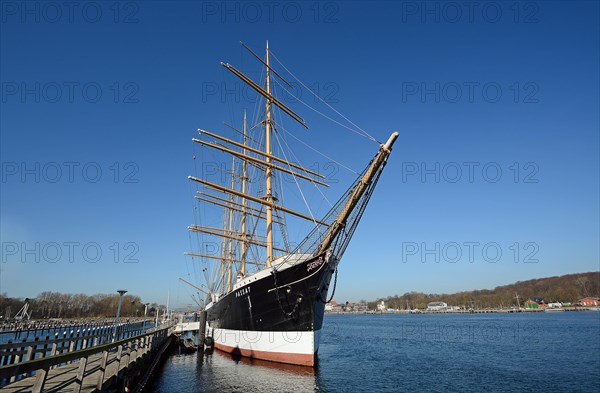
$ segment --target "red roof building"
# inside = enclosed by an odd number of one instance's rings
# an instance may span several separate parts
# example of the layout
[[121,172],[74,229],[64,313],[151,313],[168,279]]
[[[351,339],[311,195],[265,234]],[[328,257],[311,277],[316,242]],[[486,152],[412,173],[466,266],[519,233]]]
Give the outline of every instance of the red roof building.
[[591,297],[587,297],[579,300],[579,303],[583,306],[599,306],[600,304],[600,298]]

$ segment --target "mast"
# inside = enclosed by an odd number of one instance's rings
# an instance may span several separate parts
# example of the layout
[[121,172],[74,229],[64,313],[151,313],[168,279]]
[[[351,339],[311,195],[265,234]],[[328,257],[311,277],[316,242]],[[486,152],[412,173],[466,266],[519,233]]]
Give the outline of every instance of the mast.
[[[232,262],[233,258],[233,239],[229,238],[228,245],[228,254],[229,262],[228,260],[227,285],[227,292],[231,291],[232,279],[232,270],[233,266]],[[230,199],[231,204],[228,210],[229,215],[228,232],[231,234],[233,231],[233,208],[234,196],[231,194]],[[231,189],[234,189],[235,185],[235,158],[232,158],[231,186]]]
[[[265,110],[266,114],[265,125],[265,152],[267,155],[265,156],[266,168],[266,194],[265,198],[268,203],[266,207],[266,223],[267,239],[266,243],[267,247],[267,266],[270,268],[273,260],[273,229],[272,208],[271,204],[273,203],[272,186],[272,172],[270,155],[272,154],[271,149],[271,101],[267,96]],[[267,40],[266,49],[266,91],[269,96],[271,95],[270,76],[270,64],[268,42]]]
[[[242,275],[245,275],[246,269],[245,258],[246,260],[246,199],[242,197],[241,206],[242,204],[241,225],[241,232],[243,237],[243,241],[241,243],[241,261],[240,271]],[[247,164],[246,160],[242,160],[242,184],[241,189],[243,194],[246,195],[247,168]],[[244,144],[243,154],[247,155],[246,147],[247,141],[247,127],[246,112],[244,109],[243,128],[243,146]]]
[[[193,141],[231,155],[241,161],[241,189],[235,189],[237,179],[232,177],[231,186],[226,186],[191,176],[187,178],[199,183],[213,192],[209,193],[197,192],[205,197],[195,196],[198,200],[225,207],[222,229],[199,226],[188,226],[189,230],[223,238],[220,258],[202,254],[188,254],[216,260],[221,259],[220,286],[222,294],[230,292],[232,285],[233,266],[238,267],[242,275],[246,273],[248,265],[271,266],[274,259],[274,252],[290,252],[274,246],[274,224],[282,225],[279,213],[286,213],[327,227],[326,223],[316,220],[312,217],[277,204],[277,199],[274,193],[274,173],[278,171],[290,174],[295,177],[323,186],[328,186],[325,182],[317,180],[325,177],[289,160],[272,155],[274,125],[273,118],[273,104],[305,128],[309,128],[303,119],[272,94],[272,77],[278,77],[289,86],[292,86],[270,66],[270,53],[267,41],[266,48],[265,61],[260,60],[266,67],[266,78],[264,86],[259,85],[228,63],[220,64],[266,99],[265,106],[264,126],[265,134],[264,145],[248,136],[246,113],[244,111],[244,128],[242,132],[228,125],[243,136],[243,144],[205,130],[198,129],[199,133],[213,138],[219,141],[206,141],[194,138]],[[265,173],[265,182],[264,195],[256,196],[249,194],[248,164]],[[266,263],[258,263],[248,260],[250,245],[266,248]],[[266,234],[257,239],[256,225],[248,222],[249,216],[255,217],[259,220],[265,220]],[[239,212],[241,217],[241,227],[239,232],[234,231],[232,220]],[[248,145],[249,140],[259,144],[256,148]],[[240,243],[240,251],[233,247],[234,241]],[[214,192],[227,194],[227,198],[216,195]],[[261,205],[265,208],[258,209],[254,204]],[[254,56],[259,57],[244,45]]]
[[168,317],[169,313],[170,299],[170,288],[168,291],[167,300],[167,304],[165,312]]
[[226,236],[227,232],[226,221],[226,216],[224,213],[223,220],[223,225],[222,229],[223,235],[223,239],[221,245],[221,261],[220,265],[221,285],[221,292],[224,296],[225,292],[225,278],[226,246]]

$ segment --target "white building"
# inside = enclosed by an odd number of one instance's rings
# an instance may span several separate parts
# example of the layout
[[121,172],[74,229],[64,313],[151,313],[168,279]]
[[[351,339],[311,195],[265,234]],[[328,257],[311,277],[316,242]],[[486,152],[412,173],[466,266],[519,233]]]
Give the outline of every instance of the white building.
[[384,301],[382,300],[377,306],[378,311],[383,312],[385,312],[387,310],[387,306],[386,306]]
[[428,303],[426,311],[443,311],[447,310],[448,306],[445,302],[431,302],[429,303]]

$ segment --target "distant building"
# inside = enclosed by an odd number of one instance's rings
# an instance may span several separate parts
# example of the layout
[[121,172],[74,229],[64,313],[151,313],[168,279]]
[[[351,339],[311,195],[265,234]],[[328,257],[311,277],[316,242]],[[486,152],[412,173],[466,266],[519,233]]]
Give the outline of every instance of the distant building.
[[448,306],[447,303],[443,302],[429,302],[427,306],[427,311],[443,311],[447,310]]
[[543,309],[548,308],[548,304],[543,300],[542,299],[539,303],[538,301],[539,307]]
[[337,304],[337,302],[333,301],[331,301],[325,305],[325,311],[333,311],[337,308],[339,308]]
[[549,304],[548,302],[548,307],[551,308],[560,308],[564,305],[562,303],[558,302],[550,302]]
[[[524,307],[530,309],[543,309],[548,308],[548,305],[543,298],[535,298],[533,299],[529,299],[524,303]],[[556,303],[559,304],[560,306],[560,303]]]
[[524,303],[524,307],[528,309],[537,309],[539,308],[539,304],[535,301],[531,299],[529,299]]
[[587,298],[583,298],[578,301],[582,306],[599,306],[600,304],[600,298],[592,297],[585,297]]
[[387,307],[384,301],[382,299],[377,305],[377,310],[381,312],[385,312],[387,309]]

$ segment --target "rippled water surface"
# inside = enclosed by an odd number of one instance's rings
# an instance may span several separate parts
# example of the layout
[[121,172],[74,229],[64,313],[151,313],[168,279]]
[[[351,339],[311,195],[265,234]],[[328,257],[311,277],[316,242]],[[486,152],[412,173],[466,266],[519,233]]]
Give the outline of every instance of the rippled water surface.
[[237,360],[219,352],[205,355],[202,360],[195,354],[172,354],[157,373],[152,389],[159,392],[270,392],[274,391],[299,392],[394,392],[451,391],[474,392],[490,391],[523,392],[600,392],[600,313],[591,311],[578,312],[452,315],[326,315],[319,355],[319,365],[316,370],[261,361]]

